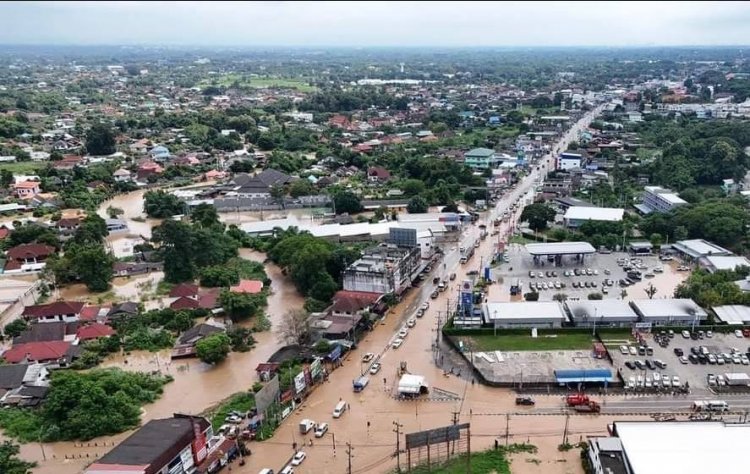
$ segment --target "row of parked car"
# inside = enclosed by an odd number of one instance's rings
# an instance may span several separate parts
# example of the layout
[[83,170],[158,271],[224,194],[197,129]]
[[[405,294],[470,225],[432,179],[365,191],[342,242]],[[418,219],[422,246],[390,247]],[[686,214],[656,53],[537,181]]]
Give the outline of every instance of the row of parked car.
[[682,386],[679,376],[675,375],[671,376],[657,372],[653,372],[650,378],[647,374],[645,377],[641,375],[633,376],[628,377],[627,387],[634,390],[636,387],[645,388],[656,388],[660,387],[669,388],[673,387],[677,388]]
[[750,365],[750,347],[747,353],[741,353],[738,349],[733,348],[728,352],[719,353],[710,351],[706,346],[695,346],[690,348],[690,353],[686,356],[682,350],[678,348],[674,349],[675,353],[680,359],[682,363],[702,364],[719,365],[731,364],[740,365]]

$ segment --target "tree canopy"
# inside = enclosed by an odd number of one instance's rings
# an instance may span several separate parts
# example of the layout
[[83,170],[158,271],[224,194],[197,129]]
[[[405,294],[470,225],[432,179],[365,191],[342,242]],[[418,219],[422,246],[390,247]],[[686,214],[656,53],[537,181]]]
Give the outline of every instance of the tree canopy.
[[87,152],[92,155],[109,155],[115,153],[115,136],[111,126],[101,123],[96,123],[90,128],[86,134],[86,139],[85,143]]
[[222,362],[228,355],[231,349],[231,342],[229,336],[224,333],[214,333],[200,340],[196,345],[196,356],[202,361],[209,364],[216,364]]
[[554,219],[556,213],[552,208],[544,204],[536,203],[526,206],[521,213],[520,220],[523,221],[528,222],[530,228],[536,231],[547,229],[547,224]]
[[185,213],[185,203],[179,198],[173,194],[160,190],[148,191],[144,194],[144,211],[149,217],[156,218],[166,218]]

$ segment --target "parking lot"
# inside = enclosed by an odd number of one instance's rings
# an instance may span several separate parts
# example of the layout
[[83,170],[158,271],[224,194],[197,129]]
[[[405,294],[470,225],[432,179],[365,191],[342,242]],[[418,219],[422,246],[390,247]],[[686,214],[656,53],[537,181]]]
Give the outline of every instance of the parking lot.
[[[676,331],[672,337],[664,336],[668,343],[663,347],[657,341],[659,331],[655,328],[653,334],[644,334],[644,342],[649,349],[642,347],[631,338],[631,342],[626,346],[629,354],[625,355],[620,351],[624,341],[605,341],[616,371],[620,370],[626,385],[635,392],[673,392],[689,386],[691,393],[700,393],[748,390],[748,386],[736,387],[721,384],[725,373],[750,373],[750,362],[747,355],[750,338],[738,337],[733,333],[713,333],[710,338],[705,330],[703,339],[684,338],[681,332]],[[704,346],[703,353],[704,361],[699,360],[700,346]],[[708,383],[709,374],[716,376],[716,382]],[[683,360],[675,353],[675,349],[682,350]],[[721,354],[722,364],[718,362],[717,354]],[[659,361],[665,364],[661,369],[657,365]],[[673,382],[677,376],[677,387]],[[665,378],[669,378],[669,384],[665,383]]]
[[[645,276],[642,280],[626,287],[620,286],[620,280],[625,279],[628,273],[617,263],[618,259],[630,257],[626,252],[615,252],[607,254],[597,253],[586,256],[581,263],[573,257],[563,257],[561,266],[555,266],[547,261],[537,264],[522,244],[511,244],[506,251],[510,261],[503,264],[496,273],[503,280],[496,290],[501,301],[509,299],[510,288],[516,279],[520,281],[522,294],[531,291],[530,283],[534,284],[534,291],[539,292],[539,301],[550,301],[556,293],[564,293],[570,299],[586,299],[590,293],[601,293],[604,298],[622,298],[624,289],[625,299],[636,299],[649,298],[644,290],[652,284],[656,291],[654,298],[673,297],[674,289],[689,275],[689,271],[677,271],[681,264],[679,261],[660,262],[657,256],[641,256],[643,268],[639,269]],[[613,286],[603,286],[604,280],[612,280]],[[537,284],[541,285],[542,289],[536,289]],[[580,275],[574,275],[577,269]],[[534,276],[530,277],[532,271]]]
[[607,360],[594,358],[590,349],[586,350],[522,351],[506,352],[495,351],[489,352],[478,352],[473,354],[474,365],[488,381],[499,383],[512,383],[514,387],[522,388],[524,384],[555,384],[555,378],[554,371],[561,368],[586,370],[598,368],[611,369]]

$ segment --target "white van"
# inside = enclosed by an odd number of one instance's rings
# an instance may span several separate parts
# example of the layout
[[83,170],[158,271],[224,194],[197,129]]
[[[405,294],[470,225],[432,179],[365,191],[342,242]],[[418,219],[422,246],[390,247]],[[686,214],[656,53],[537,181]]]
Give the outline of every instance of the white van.
[[347,403],[344,401],[340,401],[336,406],[333,412],[333,418],[340,418],[342,414],[346,411]]
[[729,406],[726,401],[716,400],[711,400],[707,401],[695,401],[693,404],[693,409],[696,411],[724,412],[729,411]]

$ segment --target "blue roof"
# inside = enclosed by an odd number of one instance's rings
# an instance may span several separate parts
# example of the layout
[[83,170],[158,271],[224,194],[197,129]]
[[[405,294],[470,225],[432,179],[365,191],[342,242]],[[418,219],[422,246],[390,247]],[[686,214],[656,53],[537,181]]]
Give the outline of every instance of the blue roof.
[[614,380],[611,370],[607,369],[594,368],[590,369],[562,369],[554,371],[555,378],[558,383],[598,382],[613,382]]
[[169,150],[165,147],[160,145],[151,149],[150,153],[153,154],[169,154]]

